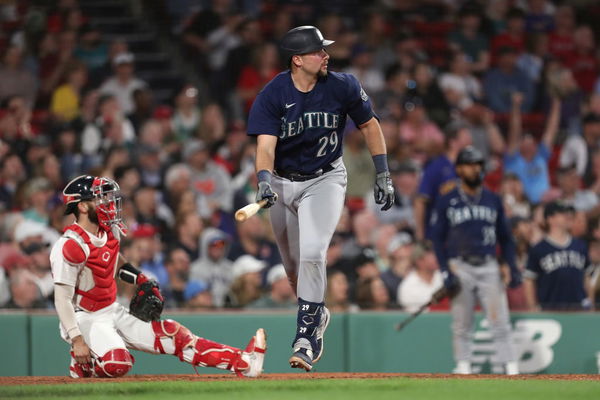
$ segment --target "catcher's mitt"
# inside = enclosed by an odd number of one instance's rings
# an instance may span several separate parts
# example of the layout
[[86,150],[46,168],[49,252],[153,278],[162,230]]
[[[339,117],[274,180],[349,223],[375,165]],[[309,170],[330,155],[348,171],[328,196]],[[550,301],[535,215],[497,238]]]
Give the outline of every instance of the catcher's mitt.
[[138,286],[135,296],[132,298],[129,309],[130,314],[145,322],[156,321],[160,319],[164,304],[164,299],[161,294],[157,282],[153,280],[147,280]]

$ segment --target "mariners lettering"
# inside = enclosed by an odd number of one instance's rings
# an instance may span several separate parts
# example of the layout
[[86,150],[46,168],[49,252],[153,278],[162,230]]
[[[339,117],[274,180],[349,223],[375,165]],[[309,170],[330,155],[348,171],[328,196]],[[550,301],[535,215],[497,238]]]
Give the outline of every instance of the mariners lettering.
[[449,221],[452,226],[455,226],[468,221],[485,221],[491,224],[495,224],[497,219],[497,210],[481,205],[474,206],[469,206],[454,208],[447,208],[447,216]]
[[288,122],[286,118],[282,118],[281,134],[278,138],[282,139],[295,136],[303,133],[305,129],[318,128],[335,129],[339,127],[340,115],[326,112],[305,112],[302,117],[295,121]]
[[546,273],[550,273],[560,268],[567,268],[572,267],[581,270],[585,268],[585,258],[583,254],[572,250],[562,250],[553,252],[547,255],[540,260],[540,264],[542,268]]

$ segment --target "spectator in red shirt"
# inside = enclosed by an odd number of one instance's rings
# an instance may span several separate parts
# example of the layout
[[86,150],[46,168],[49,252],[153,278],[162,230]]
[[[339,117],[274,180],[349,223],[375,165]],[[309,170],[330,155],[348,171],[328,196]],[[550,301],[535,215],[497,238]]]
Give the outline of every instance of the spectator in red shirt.
[[525,49],[525,13],[519,8],[513,8],[507,13],[506,20],[507,26],[504,32],[495,36],[492,40],[491,46],[492,60],[492,64],[496,64],[499,49],[505,46],[514,48],[517,52],[519,54],[523,53]]
[[241,71],[237,86],[237,94],[243,102],[244,112],[247,115],[254,100],[259,91],[272,79],[280,72],[279,65],[279,58],[276,46],[271,43],[265,43],[253,51],[253,62],[249,65],[244,66]]
[[594,85],[598,76],[599,69],[598,61],[595,55],[595,44],[594,33],[590,26],[585,25],[577,28],[574,35],[574,43],[575,49],[568,57],[565,64],[572,72],[579,86],[586,94],[590,94],[594,90]]
[[549,34],[549,49],[550,53],[563,62],[567,61],[569,55],[575,50],[574,41],[574,34],[576,22],[573,8],[568,5],[563,5],[556,9],[555,18],[555,30]]

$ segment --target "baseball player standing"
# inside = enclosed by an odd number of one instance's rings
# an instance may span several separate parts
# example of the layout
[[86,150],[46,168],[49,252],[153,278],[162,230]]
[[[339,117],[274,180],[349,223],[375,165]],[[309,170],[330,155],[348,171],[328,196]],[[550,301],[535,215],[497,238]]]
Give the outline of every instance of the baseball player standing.
[[[480,152],[472,146],[468,146],[459,152],[456,161],[456,172],[460,180],[455,188],[438,199],[432,218],[432,241],[444,279],[444,285],[450,289],[458,285],[462,288],[451,302],[453,340],[456,365],[455,373],[466,374],[471,373],[471,339],[476,302],[479,301],[489,322],[495,345],[498,361],[504,364],[506,373],[510,375],[519,374],[516,358],[510,336],[510,326],[508,304],[504,284],[514,287],[520,284],[521,276],[516,264],[515,247],[505,216],[502,202],[499,196],[482,187],[484,158]],[[496,244],[500,244],[503,260],[510,266],[510,276],[502,280],[499,264],[496,258]]]
[[[258,329],[245,350],[223,345],[194,335],[184,326],[173,320],[160,320],[160,314],[164,302],[155,282],[150,280],[135,267],[124,260],[120,253],[120,237],[126,230],[121,220],[121,200],[118,184],[111,179],[91,176],[81,176],[68,183],[63,192],[63,199],[67,206],[65,214],[75,214],[76,222],[66,228],[63,235],[52,248],[50,258],[55,287],[55,304],[60,323],[61,337],[71,345],[71,356],[70,374],[72,378],[95,377],[119,377],[124,375],[133,367],[134,359],[127,349],[134,349],[156,354],[171,354],[195,366],[208,366],[229,370],[240,376],[256,377],[261,374],[266,346],[266,337],[263,329]],[[116,302],[116,276],[124,281],[138,286],[129,311]]]
[[314,363],[321,358],[323,351],[323,336],[331,315],[324,304],[326,285],[326,252],[343,208],[347,178],[342,159],[342,136],[348,114],[364,135],[376,168],[375,200],[387,210],[393,205],[394,195],[387,163],[386,147],[379,123],[372,109],[371,101],[354,76],[343,73],[328,72],[329,55],[324,48],[334,42],[324,39],[320,31],[312,26],[301,26],[288,31],[282,39],[281,47],[290,69],[281,73],[268,83],[258,95],[249,114],[248,134],[257,136],[256,166],[258,181],[257,201],[267,198],[272,226],[289,280],[298,297],[297,330],[292,344],[293,354],[289,361],[292,368],[300,368],[310,371]]

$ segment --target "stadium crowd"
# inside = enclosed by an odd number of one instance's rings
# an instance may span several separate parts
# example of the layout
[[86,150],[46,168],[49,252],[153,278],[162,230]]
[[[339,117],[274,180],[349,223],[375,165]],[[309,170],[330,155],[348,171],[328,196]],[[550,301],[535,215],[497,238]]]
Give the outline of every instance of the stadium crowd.
[[[529,249],[545,235],[544,204],[560,199],[574,208],[570,235],[587,241],[590,263],[582,273],[588,302],[577,297],[570,308],[591,310],[600,297],[600,185],[600,91],[597,25],[592,24],[600,15],[600,5],[593,1],[505,0],[467,2],[458,0],[402,1],[298,1],[294,0],[134,1],[128,3],[145,9],[196,76],[182,75],[167,101],[156,103],[152,86],[137,75],[136,54],[125,39],[103,40],[105,33],[85,11],[86,0],[4,1],[0,7],[2,63],[0,67],[0,308],[52,308],[53,287],[48,249],[74,217],[64,217],[61,190],[73,178],[84,173],[114,178],[121,186],[124,216],[130,232],[121,245],[125,257],[159,282],[169,307],[191,309],[250,308],[296,308],[294,295],[287,280],[265,213],[236,225],[232,212],[255,199],[254,141],[245,135],[245,120],[253,100],[264,84],[283,70],[276,41],[290,28],[303,24],[315,25],[331,40],[329,69],[355,74],[371,98],[384,130],[397,201],[389,212],[380,212],[372,199],[373,166],[359,130],[351,122],[344,133],[344,159],[348,172],[347,204],[327,254],[328,280],[327,305],[332,311],[418,309],[442,283],[434,253],[427,244],[427,220],[436,197],[453,178],[440,160],[454,161],[459,150],[471,144],[486,155],[486,186],[501,194],[517,245],[520,267],[525,270]],[[536,310],[521,287],[508,290],[512,310]],[[120,301],[127,305],[133,288],[124,284],[120,289]]]

